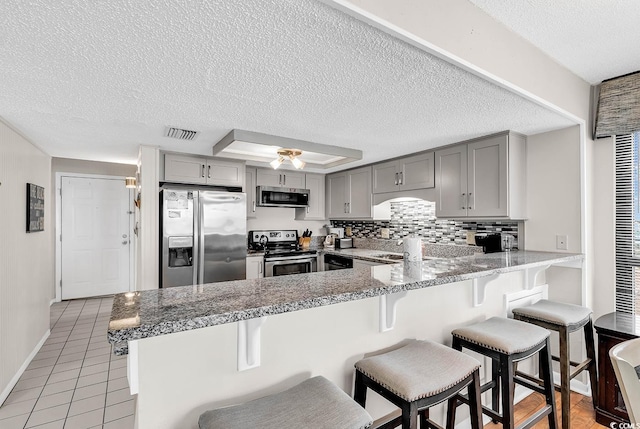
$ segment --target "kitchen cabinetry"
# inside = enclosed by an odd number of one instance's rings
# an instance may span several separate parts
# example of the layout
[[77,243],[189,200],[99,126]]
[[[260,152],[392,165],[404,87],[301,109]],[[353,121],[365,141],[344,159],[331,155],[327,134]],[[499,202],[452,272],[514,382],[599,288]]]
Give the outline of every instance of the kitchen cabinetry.
[[245,165],[241,162],[224,160],[213,158],[184,155],[174,154],[165,154],[164,167],[164,181],[168,182],[213,185],[235,187],[243,187],[245,176]]
[[246,279],[255,279],[264,277],[264,259],[263,255],[256,255],[252,256],[250,255],[246,257]]
[[371,166],[369,166],[327,175],[327,195],[326,199],[327,211],[327,217],[337,219],[362,218],[372,218]]
[[291,171],[287,171],[268,169],[257,169],[257,186],[285,187],[290,188],[305,189],[305,174]]
[[375,194],[405,190],[412,190],[430,188],[435,187],[434,164],[434,153],[430,152],[395,160],[379,164],[373,166],[373,193]]
[[305,174],[305,181],[304,188],[309,190],[309,205],[305,208],[296,208],[295,220],[326,220],[325,207],[325,176],[320,174]]
[[436,216],[446,218],[501,218],[524,219],[526,214],[525,197],[525,181],[526,171],[525,148],[526,141],[524,137],[514,133],[504,133],[477,139],[435,151],[435,180],[437,197],[436,206]]
[[256,168],[247,167],[245,171],[245,189],[247,205],[247,218],[256,218],[257,193],[256,192]]

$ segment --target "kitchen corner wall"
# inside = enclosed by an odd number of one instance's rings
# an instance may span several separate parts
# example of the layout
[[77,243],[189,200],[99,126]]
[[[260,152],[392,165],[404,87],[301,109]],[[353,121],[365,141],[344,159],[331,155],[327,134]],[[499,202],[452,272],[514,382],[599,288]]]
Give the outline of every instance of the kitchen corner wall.
[[[24,137],[0,119],[0,199],[1,203],[0,218],[0,235],[2,242],[0,249],[0,404],[5,400],[24,369],[48,335],[49,325],[49,309],[54,257],[53,246],[52,204],[49,192],[51,187],[51,158],[32,144]],[[26,183],[31,183],[45,188],[45,216],[44,231],[26,233]]]
[[389,221],[332,220],[332,226],[339,227],[351,227],[353,236],[360,238],[382,238],[381,228],[389,228],[390,239],[399,239],[410,234],[415,234],[424,238],[430,243],[466,245],[466,231],[497,233],[504,232],[514,235],[516,242],[519,234],[519,223],[515,221],[458,221],[435,218],[435,202],[417,200],[402,202],[391,202],[391,216]]

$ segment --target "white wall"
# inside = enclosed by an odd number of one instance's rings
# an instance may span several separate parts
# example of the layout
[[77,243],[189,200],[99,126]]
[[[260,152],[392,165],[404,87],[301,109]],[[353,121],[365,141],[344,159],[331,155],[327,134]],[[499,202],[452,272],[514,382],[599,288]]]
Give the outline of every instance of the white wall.
[[[0,119],[0,235],[2,243],[0,247],[0,403],[2,403],[26,366],[48,334],[49,326],[49,304],[51,297],[53,262],[54,258],[53,247],[52,202],[48,192],[51,186],[50,175],[51,158],[32,144]],[[43,232],[26,233],[26,183],[32,183],[45,188],[45,224]]]

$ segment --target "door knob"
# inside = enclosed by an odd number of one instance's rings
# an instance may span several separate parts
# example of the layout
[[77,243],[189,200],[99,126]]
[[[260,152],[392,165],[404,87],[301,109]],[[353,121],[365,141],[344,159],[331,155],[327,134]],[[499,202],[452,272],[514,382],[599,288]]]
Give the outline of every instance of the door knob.
[[129,241],[125,240],[123,241],[122,242],[123,246],[124,245],[128,244],[128,242]]
[[122,237],[123,238],[127,238],[127,234],[123,234]]

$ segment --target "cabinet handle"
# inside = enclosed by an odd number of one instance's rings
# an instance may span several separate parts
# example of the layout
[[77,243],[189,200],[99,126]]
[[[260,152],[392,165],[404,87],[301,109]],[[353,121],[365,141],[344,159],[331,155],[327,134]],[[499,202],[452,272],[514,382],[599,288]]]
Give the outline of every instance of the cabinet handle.
[[286,174],[283,174],[283,185],[286,185]]
[[399,180],[399,184],[402,185],[403,183],[403,174],[401,171],[399,174],[400,179]]
[[259,264],[259,273],[262,274],[263,272],[263,264]]
[[466,208],[466,193],[462,193],[462,205],[461,209],[465,210]]
[[472,193],[470,193],[472,192],[468,193],[467,198],[468,209],[471,210],[474,208],[472,206],[470,200]]
[[202,164],[201,177],[204,178],[205,176],[205,164]]
[[398,173],[395,173],[395,180],[394,184],[397,185],[399,184],[398,177]]
[[310,209],[309,206],[307,206],[306,211],[307,215],[308,214]]
[[347,213],[347,204],[346,202],[344,203],[343,212],[346,213]]
[[208,169],[208,178],[211,178],[211,167],[209,164]]
[[282,174],[280,174],[279,177],[279,185],[282,185]]
[[347,203],[348,210],[347,213],[351,213],[350,203]]
[[252,212],[255,212],[256,210],[256,203],[254,200],[252,203]]

